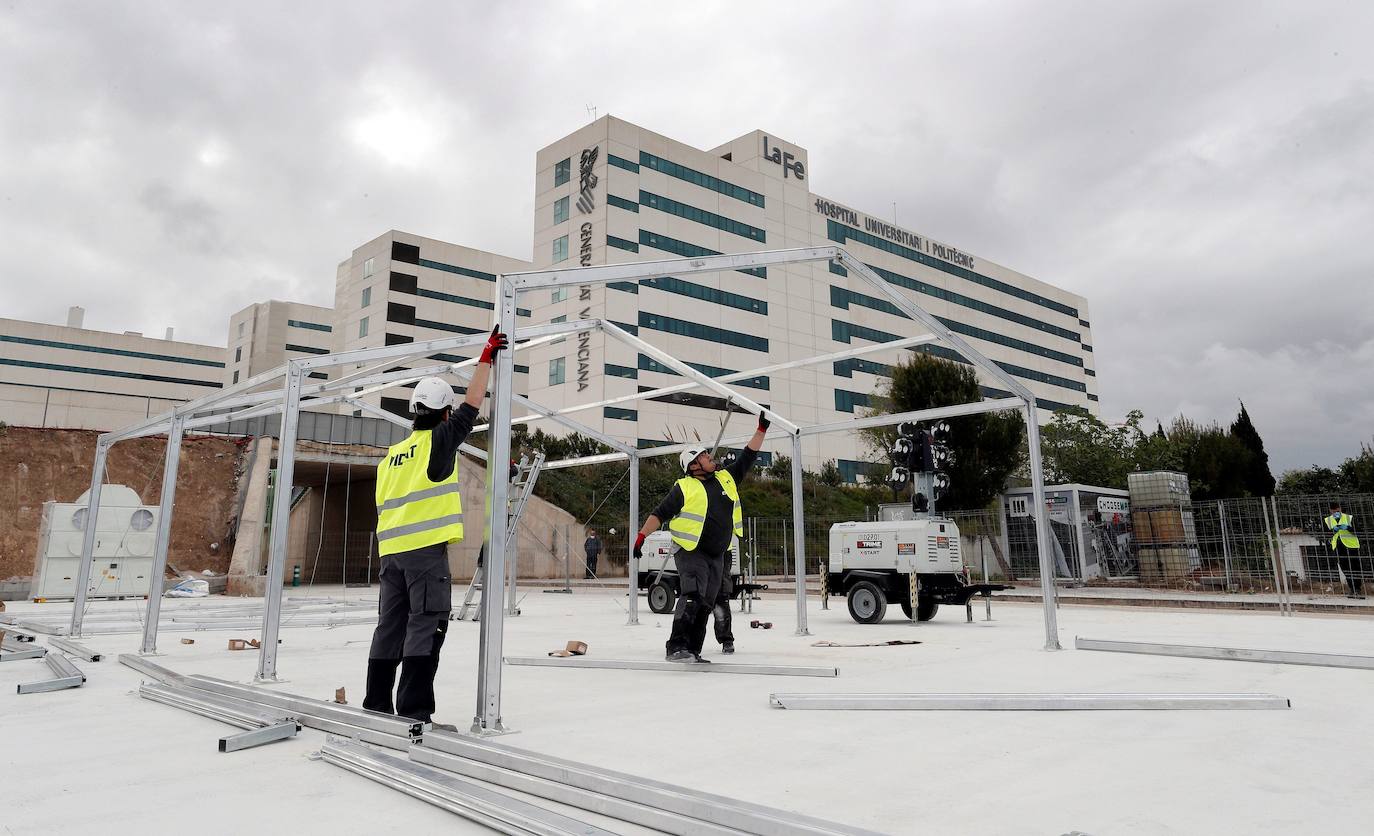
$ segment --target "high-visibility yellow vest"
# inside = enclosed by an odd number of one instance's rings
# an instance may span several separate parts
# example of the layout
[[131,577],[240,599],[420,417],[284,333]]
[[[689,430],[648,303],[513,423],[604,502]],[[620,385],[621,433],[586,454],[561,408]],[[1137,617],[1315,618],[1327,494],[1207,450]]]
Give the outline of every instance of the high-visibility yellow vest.
[[[683,549],[689,551],[695,550],[699,543],[707,513],[707,493],[702,480],[688,476],[677,481],[684,498],[682,510],[671,520],[669,526],[673,542]],[[743,536],[742,509],[735,480],[729,473],[719,469],[714,475],[722,487],[724,494],[733,502],[733,527],[735,536]]]
[[378,466],[376,489],[378,551],[383,556],[412,550],[435,544],[462,541],[464,534],[457,459],[450,476],[441,482],[432,482],[427,475],[433,433],[428,430],[414,430],[408,438],[390,447]]
[[1338,542],[1348,548],[1357,549],[1361,546],[1358,539],[1350,529],[1352,520],[1350,515],[1342,513],[1330,515],[1324,519],[1328,529],[1333,531],[1330,547],[1336,549]]

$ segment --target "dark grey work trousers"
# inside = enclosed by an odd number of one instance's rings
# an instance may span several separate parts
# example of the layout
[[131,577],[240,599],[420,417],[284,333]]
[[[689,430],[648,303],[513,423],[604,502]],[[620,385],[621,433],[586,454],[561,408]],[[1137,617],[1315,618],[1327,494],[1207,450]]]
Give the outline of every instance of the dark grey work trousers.
[[725,645],[734,643],[734,637],[732,631],[732,617],[730,602],[734,592],[734,581],[728,570],[724,568],[713,611],[713,622],[715,637],[718,643]]
[[1365,567],[1362,565],[1363,561],[1360,557],[1353,555],[1350,548],[1338,542],[1336,552],[1338,564],[1345,577],[1350,594],[1357,595],[1362,594],[1363,579],[1365,574]]
[[[365,708],[429,722],[435,709],[434,682],[452,603],[452,586],[446,544],[442,543],[384,557],[379,577],[379,618],[370,646]],[[402,672],[393,707],[392,692],[398,666]]]
[[701,655],[709,620],[718,595],[724,568],[724,555],[703,555],[697,552],[675,549],[674,557],[679,577],[679,597],[676,604],[671,632],[666,647],[668,654],[685,649],[696,655]]

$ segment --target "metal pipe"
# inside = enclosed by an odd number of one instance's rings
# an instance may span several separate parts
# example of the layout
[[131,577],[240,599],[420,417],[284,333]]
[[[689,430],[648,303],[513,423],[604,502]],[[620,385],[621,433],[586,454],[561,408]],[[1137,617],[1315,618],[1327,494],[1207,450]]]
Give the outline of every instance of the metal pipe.
[[630,455],[629,486],[629,526],[626,531],[627,537],[628,615],[627,626],[639,625],[638,608],[639,601],[638,574],[638,560],[634,555],[634,543],[641,525],[639,521],[640,477],[640,459],[637,451]]
[[158,521],[153,559],[149,580],[149,592],[144,623],[144,630],[140,653],[155,654],[160,615],[176,491],[177,475],[185,417],[173,416],[166,445]]
[[1057,590],[1055,582],[1055,568],[1050,540],[1053,535],[1050,530],[1043,475],[1037,408],[1033,399],[1027,399],[1024,404],[1033,499],[1035,507],[1034,517],[1037,535],[1037,543],[1044,614],[1045,643],[1044,650],[1061,650],[1057,626]]
[[772,694],[769,701],[772,707],[795,710],[1017,710],[1050,711],[1077,710],[1185,710],[1210,709],[1235,710],[1285,710],[1292,706],[1288,699],[1269,694],[1237,693],[1203,694],[1152,693],[1016,693],[994,694],[957,693],[911,694],[811,694]]
[[800,636],[810,635],[807,622],[806,582],[807,572],[805,550],[805,533],[803,511],[803,480],[801,436],[799,430],[792,436],[792,493],[794,540],[794,553],[796,613],[797,623],[795,635]]
[[103,658],[103,654],[94,651],[81,644],[58,637],[50,637],[46,640],[50,646],[89,662],[98,662]]
[[1293,612],[1289,584],[1289,575],[1283,554],[1282,535],[1281,525],[1277,507],[1277,497],[1273,497],[1270,502],[1274,523],[1275,540],[1278,559],[1277,567],[1281,581],[1280,599],[1287,616],[1293,616]]
[[68,635],[72,637],[81,637],[82,621],[87,603],[88,591],[93,563],[101,493],[105,472],[109,443],[99,438],[96,444],[91,483],[88,493],[86,525],[83,537],[81,557],[78,569],[74,599]]
[[1266,539],[1270,548],[1270,555],[1273,574],[1274,588],[1281,617],[1287,615],[1284,606],[1280,576],[1280,566],[1281,554],[1279,550],[1279,541],[1276,532],[1271,532],[1270,516],[1265,498],[1260,497],[1261,513],[1264,520],[1266,532]]
[[505,657],[507,665],[561,668],[633,670],[668,672],[741,674],[816,677],[834,678],[839,674],[838,668],[832,667],[753,664],[717,662],[708,664],[681,663],[658,660],[622,660],[581,657]]
[[[471,731],[476,734],[502,733],[506,730],[503,724],[501,710],[502,664],[504,617],[502,602],[508,532],[509,481],[502,463],[510,461],[511,441],[510,420],[514,390],[514,368],[512,352],[504,351],[497,353],[492,371],[489,413],[492,427],[488,439],[489,462],[496,464],[487,468],[486,505],[487,557],[479,634],[477,706]],[[498,276],[497,320],[502,334],[515,333],[517,292],[513,284],[504,276]]]
[[1231,592],[1233,587],[1232,572],[1232,560],[1230,548],[1228,528],[1226,520],[1224,501],[1218,500],[1217,505],[1222,541],[1225,583],[1227,592]]
[[265,582],[265,610],[262,625],[258,667],[255,677],[256,682],[277,681],[276,661],[284,578],[284,569],[287,557],[290,505],[294,482],[295,449],[297,441],[300,391],[305,372],[299,360],[288,361],[282,410],[283,414],[281,434],[278,449],[278,462],[270,540],[269,558]]
[[1374,656],[1273,650],[1232,648],[1076,638],[1075,647],[1080,650],[1117,652],[1205,659],[1361,669],[1374,670]]

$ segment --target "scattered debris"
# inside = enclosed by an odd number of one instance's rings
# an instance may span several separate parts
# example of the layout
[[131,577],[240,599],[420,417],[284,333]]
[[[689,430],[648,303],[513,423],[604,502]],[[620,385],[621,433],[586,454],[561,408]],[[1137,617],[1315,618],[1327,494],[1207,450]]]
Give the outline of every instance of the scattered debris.
[[549,652],[547,656],[556,657],[562,657],[581,656],[586,654],[588,648],[587,643],[575,640],[567,642],[564,650],[559,651]]
[[191,645],[195,644],[195,640],[190,638],[183,638],[179,641],[184,645]]
[[345,687],[341,686],[335,690],[334,702],[341,705],[347,705],[346,694]]
[[758,620],[751,620],[750,625],[751,628],[771,629],[773,626],[773,622],[766,622]]
[[228,650],[233,651],[240,651],[245,650],[247,646],[247,642],[242,639],[228,639]]

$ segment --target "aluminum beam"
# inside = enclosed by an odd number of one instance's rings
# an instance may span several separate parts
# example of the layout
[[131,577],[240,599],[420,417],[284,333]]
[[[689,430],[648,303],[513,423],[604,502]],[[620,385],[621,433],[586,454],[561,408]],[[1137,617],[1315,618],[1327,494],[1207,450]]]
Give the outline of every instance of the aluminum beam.
[[[779,363],[724,375],[712,379],[726,384],[755,377],[812,365],[818,365],[884,351],[911,347],[932,342],[937,339],[932,333],[916,337],[860,346],[838,352]],[[698,389],[702,386],[693,380],[689,382],[566,407],[553,411],[557,415],[567,414],[596,408],[641,400]],[[544,418],[540,415],[528,415],[514,419],[512,423],[533,423]]]
[[426,737],[422,747],[524,775],[698,820],[763,836],[793,836],[797,834],[859,836],[877,836],[870,831],[733,798],[699,791],[685,787],[531,751],[509,747],[494,741],[434,731]]
[[119,663],[134,670],[147,678],[163,684],[180,684],[184,682],[186,677],[165,667],[156,664],[136,654],[121,654],[116,658]]
[[[630,455],[629,482],[629,520],[627,530],[627,570],[629,591],[628,596],[627,626],[639,625],[638,607],[639,601],[638,576],[638,559],[634,554],[635,537],[629,535],[638,533],[641,525],[639,521],[640,481],[640,459],[637,453]],[[567,546],[571,548],[571,542]]]
[[652,660],[618,660],[592,659],[585,657],[506,657],[505,662],[510,665],[562,668],[609,669],[659,671],[694,673],[712,673],[819,677],[836,677],[839,673],[838,668],[779,665],[748,664],[715,662],[711,663],[681,663]]
[[49,649],[31,642],[21,642],[7,632],[0,641],[0,661],[14,661],[26,659],[41,658],[47,655]]
[[804,523],[802,451],[800,429],[792,435],[792,507],[793,517],[796,623],[795,635],[800,636],[810,635],[807,623],[806,594],[806,582],[807,572],[805,550],[805,530]]
[[89,662],[99,662],[103,657],[102,653],[94,651],[82,644],[59,637],[52,637],[47,639],[48,645]]
[[299,360],[290,360],[287,364],[282,410],[283,418],[277,453],[278,464],[273,501],[273,514],[269,537],[269,556],[265,581],[265,610],[262,622],[258,666],[254,681],[269,682],[277,680],[276,662],[285,566],[287,555],[292,490],[294,483],[294,463],[299,422],[300,391],[305,377],[304,369]]
[[281,710],[307,725],[310,718],[322,718],[353,727],[370,730],[402,738],[416,738],[422,734],[425,724],[411,719],[235,683],[207,676],[193,675],[184,678],[183,685],[202,690]]
[[498,282],[505,281],[518,290],[589,284],[602,284],[614,281],[689,275],[700,273],[723,272],[810,261],[833,260],[844,251],[834,246],[824,246],[648,261],[510,273],[498,277]]
[[1026,425],[1030,472],[1031,476],[1037,551],[1042,595],[1042,606],[1045,638],[1044,649],[1050,651],[1061,650],[1057,625],[1057,609],[1056,564],[1054,558],[1054,534],[1051,528],[1045,490],[1037,408],[1032,398],[1023,404]]
[[956,693],[936,694],[770,694],[771,707],[795,710],[1017,710],[1044,711],[1081,710],[1259,710],[1289,709],[1291,705],[1288,699],[1268,694],[1239,693],[1195,694],[1160,693],[1103,693],[1099,694],[1063,693],[1012,693],[990,694]]
[[97,440],[93,464],[91,484],[88,492],[87,515],[80,562],[78,568],[72,613],[68,633],[72,637],[81,637],[82,619],[85,612],[92,568],[101,493],[105,474],[109,444],[102,438]]
[[167,438],[153,561],[149,573],[149,591],[144,622],[144,630],[140,652],[146,654],[155,653],[156,647],[174,507],[179,459],[185,420],[183,416],[173,415]]
[[611,832],[463,779],[395,755],[336,738],[329,738],[320,751],[322,760],[382,784],[503,833],[558,836],[562,834],[582,836],[614,836]]
[[50,679],[34,682],[17,684],[17,694],[48,692],[79,687],[87,681],[85,675],[60,653],[48,653],[42,657],[53,675]]
[[871,416],[844,421],[808,426],[801,429],[803,435],[818,435],[839,432],[852,432],[858,430],[892,425],[909,421],[916,422],[1012,409],[1022,409],[1025,403],[1019,398],[1004,398],[971,403],[906,412]]
[[653,831],[686,836],[736,836],[746,831],[726,827],[646,805],[624,800],[609,794],[582,789],[498,766],[432,749],[423,745],[415,745],[409,751],[409,759],[414,762],[536,797],[595,813],[647,828]]
[[[733,389],[711,377],[700,372],[668,353],[631,334],[610,322],[603,322],[603,331],[640,352],[649,356],[702,386],[711,390],[756,415],[765,410],[762,406]],[[779,426],[792,432],[798,431],[799,427],[772,409],[768,409],[769,415]]]
[[232,735],[221,737],[218,742],[218,752],[230,752],[254,747],[296,736],[301,727],[295,721],[288,721],[256,729],[248,730]]
[[1374,670],[1374,656],[1216,647],[1090,639],[1075,638],[1075,648],[1081,650],[1104,651],[1204,659],[1347,668]]

